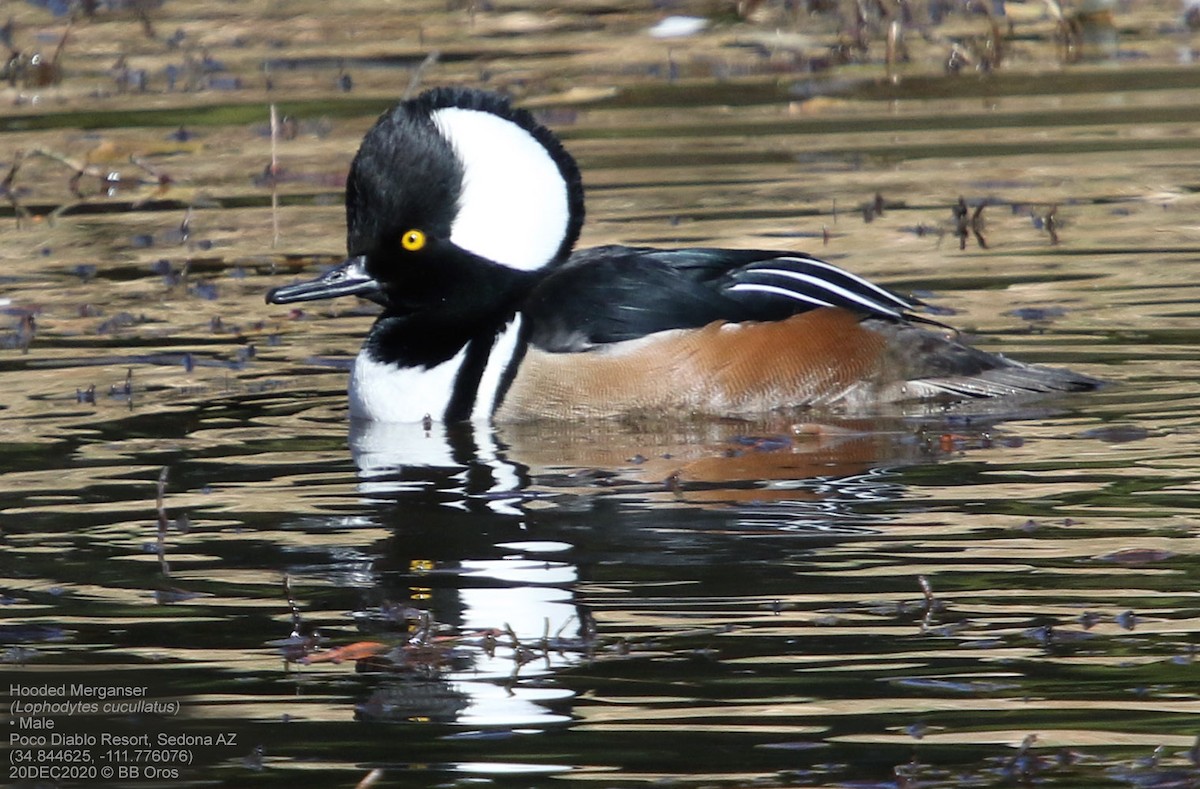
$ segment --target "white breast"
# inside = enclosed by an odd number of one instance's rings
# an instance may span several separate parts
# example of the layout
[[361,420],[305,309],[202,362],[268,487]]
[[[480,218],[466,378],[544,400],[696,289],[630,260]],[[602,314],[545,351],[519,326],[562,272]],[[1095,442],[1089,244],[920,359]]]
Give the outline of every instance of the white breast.
[[402,367],[373,359],[364,347],[357,355],[349,383],[349,397],[350,415],[355,418],[386,422],[420,422],[428,416],[439,421],[445,412],[453,394],[455,381],[466,355],[465,345],[454,357],[432,368],[414,367]]
[[356,357],[349,383],[350,415],[354,418],[380,422],[417,423],[428,417],[441,422],[459,386],[475,387],[476,394],[469,419],[478,423],[487,422],[495,409],[505,378],[505,373],[521,346],[521,320],[519,315],[500,329],[488,351],[488,357],[478,381],[460,381],[470,345],[464,345],[452,358],[433,367],[405,367],[375,360],[364,347]]

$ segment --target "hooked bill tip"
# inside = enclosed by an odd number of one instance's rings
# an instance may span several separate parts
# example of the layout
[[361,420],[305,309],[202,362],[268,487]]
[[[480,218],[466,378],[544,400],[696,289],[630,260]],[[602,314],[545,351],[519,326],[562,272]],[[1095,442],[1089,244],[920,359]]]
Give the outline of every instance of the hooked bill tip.
[[283,293],[281,297],[281,292],[286,290],[288,286],[279,286],[270,289],[265,296],[266,303],[271,304],[283,304],[288,303],[292,300],[287,298],[287,294]]

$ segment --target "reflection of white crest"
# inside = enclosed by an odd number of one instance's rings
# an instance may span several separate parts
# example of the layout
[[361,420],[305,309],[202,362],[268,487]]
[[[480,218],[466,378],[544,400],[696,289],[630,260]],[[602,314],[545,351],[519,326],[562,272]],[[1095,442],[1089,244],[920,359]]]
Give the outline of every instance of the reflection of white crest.
[[468,706],[458,714],[456,722],[463,725],[516,727],[568,722],[571,716],[553,713],[543,706],[545,702],[573,697],[573,692],[566,688],[510,686],[472,680],[451,683],[454,689],[467,695],[469,699]]
[[[574,602],[574,586],[578,581],[577,567],[553,557],[573,551],[571,544],[552,541],[523,541],[498,544],[481,549],[493,557],[498,549],[507,553],[503,558],[471,559],[427,564],[424,568],[444,578],[452,573],[457,579],[450,585],[423,586],[421,572],[414,567],[413,607],[405,603],[380,612],[395,624],[397,611],[414,627],[406,632],[406,640],[384,656],[412,681],[381,685],[359,709],[361,715],[374,720],[431,720],[504,730],[512,734],[537,732],[539,726],[570,722],[569,707],[575,691],[546,681],[544,676],[589,656],[589,627]],[[486,736],[486,732],[465,731],[452,737]],[[443,621],[433,621],[434,610]]]
[[[572,697],[571,690],[543,686],[529,687],[513,679],[538,675],[575,662],[581,654],[580,648],[562,649],[553,644],[561,639],[577,644],[582,628],[573,596],[573,586],[579,581],[577,567],[561,559],[574,547],[559,541],[521,540],[496,544],[501,557],[489,550],[487,558],[464,557],[456,564],[438,570],[454,572],[461,580],[451,592],[457,595],[458,630],[468,641],[480,644],[470,650],[469,666],[442,677],[454,696],[467,700],[454,716],[457,723],[481,726],[531,726],[568,721],[569,716],[550,711],[545,702]],[[468,499],[482,502],[496,514],[522,515],[517,506],[523,482],[520,467],[506,460],[492,430],[486,426],[429,424],[352,420],[349,441],[359,473],[359,490],[368,497],[388,496],[438,487],[440,491],[460,495],[448,497],[447,506],[464,508]],[[494,640],[495,648],[484,648],[485,633]],[[430,471],[448,472],[440,477]]]
[[[570,585],[578,582],[577,569],[574,565],[537,556],[530,557],[519,554],[499,560],[467,560],[462,562],[463,578],[491,579],[503,582],[505,586],[462,589],[463,623],[466,629],[486,629],[500,626],[510,630],[524,642],[534,643],[566,633],[573,624],[578,631]],[[573,546],[556,542],[506,543],[497,547],[519,548],[530,554],[567,551]],[[561,662],[562,656],[550,655],[549,663]]]
[[[469,696],[470,704],[459,716],[459,722],[474,725],[528,725],[570,719],[547,711],[543,702],[571,697],[571,690],[506,684],[504,688],[483,680],[507,680],[518,674],[530,677],[577,661],[580,652],[560,650],[545,646],[542,641],[576,637],[580,627],[570,585],[578,581],[577,569],[572,564],[519,555],[497,560],[469,560],[462,562],[464,579],[478,579],[488,585],[460,589],[463,629],[485,631],[503,628],[536,652],[536,658],[521,666],[515,649],[510,646],[499,648],[492,655],[478,654],[470,671],[451,675],[457,690]],[[528,553],[567,551],[572,547],[564,543],[515,543],[497,547],[519,548]]]

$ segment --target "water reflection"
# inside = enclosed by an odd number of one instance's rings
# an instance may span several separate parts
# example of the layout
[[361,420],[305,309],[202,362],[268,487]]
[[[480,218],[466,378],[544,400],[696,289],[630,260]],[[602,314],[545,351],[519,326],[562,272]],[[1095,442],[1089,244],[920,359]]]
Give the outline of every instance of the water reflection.
[[[1104,748],[1125,765],[1158,742],[1183,752],[1196,699],[1190,685],[1192,525],[1182,509],[1193,473],[1183,393],[1139,398],[1136,422],[1122,390],[1006,414],[899,415],[868,421],[793,419],[658,426],[521,426],[482,431],[406,428],[400,438],[350,427],[356,465],[346,461],[341,380],[305,409],[246,393],[210,410],[209,423],[174,402],[196,428],[164,449],[139,437],[120,438],[120,425],[155,424],[153,399],[95,431],[104,441],[87,445],[76,486],[106,485],[82,501],[55,500],[50,479],[61,464],[54,449],[25,455],[28,496],[10,471],[8,497],[26,521],[6,528],[10,602],[12,658],[36,670],[54,655],[83,654],[163,678],[211,726],[240,728],[284,774],[322,750],[331,781],[365,763],[429,785],[457,776],[618,771],[622,781],[702,774],[717,782],[777,781],[799,769],[815,781],[882,779],[917,753],[933,764],[970,763],[976,780],[1009,780],[1016,748],[1033,731],[1040,739],[1020,757],[1028,776],[1066,782],[1072,773],[1038,748]],[[291,625],[279,578],[289,577],[310,664],[278,660]],[[171,466],[162,565],[154,541],[154,481],[164,460]],[[930,785],[956,785],[927,764],[908,768]],[[227,423],[244,409],[262,423],[233,429]],[[1153,506],[1142,513],[1123,492],[1133,486]],[[259,731],[251,721],[287,722],[278,735]],[[1098,698],[1114,719],[1093,722]],[[235,701],[209,689],[234,682]],[[1085,786],[1108,761],[1080,772]],[[715,756],[733,748],[737,764]]]
[[361,479],[361,492],[381,495],[434,487],[463,496],[454,506],[474,502],[498,512],[519,515],[518,503],[552,491],[563,495],[571,489],[618,488],[647,495],[670,494],[694,504],[705,499],[759,501],[775,498],[792,499],[806,495],[799,489],[816,477],[841,478],[877,469],[930,461],[973,447],[1020,443],[996,427],[1005,421],[1049,416],[1071,402],[1069,398],[927,406],[919,403],[885,417],[855,418],[802,410],[765,416],[759,420],[694,420],[650,422],[520,423],[496,427],[466,424],[350,422],[349,445]]
[[[891,517],[876,513],[902,500],[908,492],[896,469],[1007,441],[992,414],[941,414],[937,416],[796,422],[785,414],[759,423],[709,421],[650,426],[554,424],[491,426],[351,422],[349,437],[363,503],[391,534],[373,568],[371,598],[383,601],[352,616],[381,643],[356,660],[359,672],[376,678],[367,697],[354,707],[360,719],[395,723],[438,722],[467,727],[458,737],[540,730],[592,715],[576,710],[576,692],[561,672],[602,662],[662,654],[664,636],[675,641],[722,638],[761,616],[777,617],[796,599],[792,591],[760,599],[751,617],[708,614],[682,630],[677,619],[683,599],[662,598],[675,615],[620,614],[594,602],[613,593],[597,569],[605,565],[717,568],[724,563],[767,567],[783,538],[801,539],[804,551],[877,536]],[[326,661],[319,648],[304,659]],[[762,540],[762,553],[746,540]]]
[[429,487],[435,484],[428,474],[448,475],[448,490],[464,497],[461,501],[447,500],[448,505],[465,506],[467,498],[484,504],[495,512],[517,515],[520,511],[512,507],[529,481],[522,466],[506,458],[504,448],[492,430],[467,424],[456,425],[409,423],[385,423],[351,419],[349,442],[352,457],[359,470],[362,493],[381,495]]
[[[1175,2],[1115,6],[1116,59],[1063,64],[1092,44],[1111,55],[1111,37],[1065,31],[1034,4],[1005,4],[1003,61],[946,75],[946,54],[1000,40],[977,6],[902,32],[908,51],[885,76],[883,28],[851,21],[867,45],[846,50],[841,5],[744,4],[789,19],[723,21],[667,47],[637,33],[661,21],[661,8],[561,7],[552,15],[474,4],[356,5],[326,26],[315,14],[283,27],[272,4],[154,4],[146,16],[110,7],[72,24],[58,86],[6,85],[0,149],[4,279],[0,349],[0,654],[6,675],[37,682],[140,683],[186,708],[165,730],[238,733],[238,746],[200,754],[179,785],[354,785],[378,768],[382,786],[537,785],[579,779],[615,786],[1195,786],[1197,779],[1196,715],[1198,418],[1196,223],[1197,86],[1194,43]],[[807,249],[902,291],[920,291],[990,349],[1119,382],[1087,400],[1005,414],[897,414],[870,424],[795,420],[674,426],[506,428],[497,431],[345,437],[345,371],[372,317],[353,303],[296,311],[266,311],[261,294],[288,277],[312,276],[345,252],[341,183],[362,131],[396,98],[433,47],[444,52],[424,81],[508,90],[568,139],[589,179],[588,246],[611,242]],[[13,50],[55,46],[67,22],[33,3],[13,4]],[[986,249],[954,243],[958,198],[984,209]],[[161,69],[211,58],[223,79],[172,84]],[[147,731],[148,722],[75,720],[58,729]],[[293,117],[271,151],[268,103]],[[155,487],[168,467],[161,543]],[[113,41],[139,42],[115,68]]]
[[[577,663],[590,651],[589,617],[574,601],[579,572],[571,560],[574,546],[561,540],[519,539],[537,533],[520,507],[530,482],[525,468],[509,460],[491,430],[472,430],[470,426],[414,425],[353,422],[350,437],[351,450],[360,473],[359,491],[393,530],[387,553],[377,563],[373,594],[385,600],[377,612],[360,612],[359,621],[371,621],[391,647],[360,662],[359,668],[381,678],[365,700],[356,704],[356,715],[365,720],[396,722],[433,721],[507,732],[568,722],[571,690],[545,686],[539,681],[556,669]],[[478,512],[495,516],[510,539],[493,542],[479,531]]]
[[[1190,658],[1168,631],[1185,624],[1183,611],[1156,606],[1148,589],[1108,589],[1114,568],[1146,583],[1145,565],[1178,567],[1178,543],[1157,552],[1112,553],[1102,538],[1106,525],[1033,515],[1040,497],[1054,497],[1078,482],[1047,478],[1026,483],[1027,503],[998,523],[966,514],[940,516],[936,491],[985,484],[974,475],[1003,465],[1005,453],[1027,453],[1024,437],[1046,442],[1062,435],[1030,429],[1070,421],[1042,407],[1019,428],[978,415],[924,416],[828,425],[824,438],[809,423],[699,424],[660,430],[614,426],[585,433],[563,426],[448,431],[425,426],[351,431],[360,473],[358,496],[375,524],[385,529],[355,614],[360,638],[382,641],[387,648],[354,661],[360,691],[348,702],[359,720],[398,726],[423,747],[420,757],[407,749],[378,763],[403,775],[432,760],[441,772],[478,775],[574,773],[618,747],[623,781],[682,774],[729,782],[903,773],[934,787],[1007,780],[1089,781],[1110,762],[1076,765],[1043,756],[1035,748],[1149,743],[1135,735],[1154,715],[1195,709],[1194,695],[1181,686]],[[1073,666],[1118,671],[1117,687],[1148,686],[1144,695],[1106,705],[1120,720],[1087,732],[1054,725],[1059,715],[1087,715],[1091,698],[1075,699],[1041,672]],[[565,730],[609,744],[562,759],[538,737]],[[911,758],[915,748],[928,757],[945,749],[974,762],[969,780]],[[698,742],[728,745],[732,738],[748,741],[735,766],[695,749]],[[314,663],[299,670],[310,680],[349,673],[349,666]],[[1155,781],[1178,767],[1177,759],[1159,770],[1113,766]],[[1158,733],[1153,741],[1186,748],[1191,736]],[[1081,441],[1129,434],[1084,430]],[[677,754],[634,746],[652,740]],[[859,761],[866,743],[877,758]]]

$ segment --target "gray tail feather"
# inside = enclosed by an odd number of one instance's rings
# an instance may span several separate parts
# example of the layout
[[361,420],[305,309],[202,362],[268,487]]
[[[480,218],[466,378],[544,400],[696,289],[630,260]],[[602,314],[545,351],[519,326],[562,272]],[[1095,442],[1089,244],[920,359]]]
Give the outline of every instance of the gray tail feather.
[[939,398],[971,399],[1026,394],[1091,391],[1103,385],[1102,381],[1070,370],[1023,363],[967,345],[954,336],[949,336],[909,323],[866,319],[864,324],[888,337],[888,360],[893,380],[903,381],[896,390],[884,395],[883,400]]
[[907,382],[909,390],[915,397],[946,396],[958,398],[976,398],[997,397],[1026,394],[1091,391],[1103,386],[1103,381],[1066,369],[1023,364],[998,356],[994,356],[1000,365],[968,375],[922,378]]

